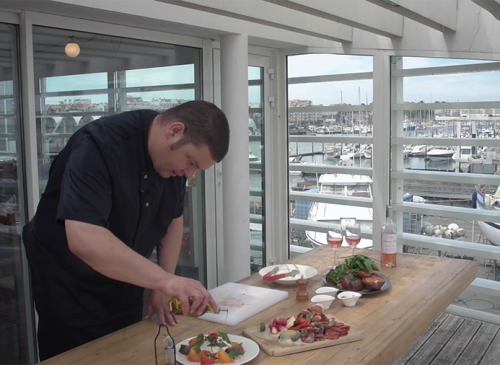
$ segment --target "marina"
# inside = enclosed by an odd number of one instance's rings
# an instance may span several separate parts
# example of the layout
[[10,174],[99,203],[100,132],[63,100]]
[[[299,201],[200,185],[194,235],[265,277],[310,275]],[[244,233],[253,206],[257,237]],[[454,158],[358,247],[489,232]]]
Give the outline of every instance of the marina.
[[[433,138],[469,138],[491,139],[500,137],[500,117],[479,117],[473,121],[466,117],[437,117],[434,123],[425,121],[415,122],[404,120],[404,137],[429,138],[429,144],[407,145],[403,147],[403,164],[405,170],[422,171],[431,171],[437,174],[458,173],[494,174],[500,161],[500,156],[494,148],[483,146],[444,146],[431,144]],[[404,213],[403,231],[407,233],[418,234],[489,245],[498,243],[493,239],[498,227],[489,223],[433,216]],[[336,143],[300,142],[294,141],[289,142],[289,164],[307,163],[307,164],[372,168],[372,145]],[[407,201],[446,206],[452,206],[476,209],[475,201],[484,198],[477,195],[478,184],[453,182],[426,181],[408,178],[404,183],[404,194]],[[320,219],[335,222],[334,212],[340,210],[346,215],[345,209],[365,209],[369,218],[364,224],[371,225],[371,209],[290,200],[290,217],[307,220],[317,220],[318,210],[332,215]],[[329,193],[324,191],[324,183],[328,176],[333,179],[333,174],[309,173],[294,170],[291,164],[289,170],[289,191],[320,193]],[[478,261],[479,269],[478,278],[500,280],[500,270],[497,270],[496,261],[464,256],[458,256],[445,252],[404,246],[404,252],[441,256],[445,256]],[[316,135],[333,134],[351,136],[370,136],[373,132],[370,124],[355,128],[303,127],[301,135]],[[301,230],[291,228],[290,245],[312,248],[325,244],[326,233]],[[487,310],[500,313],[500,301],[495,298],[482,299],[475,302],[482,311],[481,300],[487,300]],[[251,171],[251,189],[258,189],[262,183],[260,174]],[[262,211],[261,200],[256,198],[251,204],[251,210],[255,215]],[[250,142],[250,150],[256,156],[260,156],[260,144]],[[259,225],[253,224],[252,238],[260,239]],[[494,186],[489,193],[500,198],[500,194]],[[458,305],[468,298],[465,293],[457,299]],[[366,239],[362,247],[371,248],[371,241]],[[341,190],[350,191],[349,184],[345,183]],[[371,196],[371,185],[368,194]],[[495,204],[499,204],[495,197]],[[348,195],[358,194],[352,192]],[[363,177],[353,176],[358,179]],[[289,135],[299,134],[295,132]]]

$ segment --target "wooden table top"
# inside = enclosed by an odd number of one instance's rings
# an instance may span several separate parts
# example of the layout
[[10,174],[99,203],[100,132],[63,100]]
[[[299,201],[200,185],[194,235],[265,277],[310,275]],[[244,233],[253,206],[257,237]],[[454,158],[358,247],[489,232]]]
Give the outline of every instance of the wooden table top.
[[[408,254],[398,254],[397,268],[380,270],[392,281],[392,288],[384,293],[362,296],[355,307],[344,307],[340,300],[334,301],[331,307],[326,313],[334,315],[365,334],[364,340],[325,348],[282,357],[270,357],[262,351],[250,364],[271,364],[392,364],[425,330],[432,322],[476,278],[477,264],[472,261]],[[48,360],[41,364],[154,364],[154,339],[159,329],[154,320],[146,320]],[[240,336],[244,328],[264,322],[268,323],[277,317],[295,316],[302,310],[310,306],[310,302],[299,302],[295,300],[296,286],[283,286],[273,283],[264,283],[258,273],[240,281],[242,284],[271,287],[277,289],[289,291],[289,298],[246,320],[235,326],[227,326],[194,318],[182,317],[180,323],[170,330],[173,337],[178,342],[201,333],[221,331]],[[318,275],[310,280],[308,287],[309,297],[313,296],[316,289],[323,285],[322,278],[327,266],[332,264],[333,252],[329,247],[321,247],[293,259],[294,263],[312,266],[318,269]],[[380,251],[356,249],[356,254],[364,254],[378,260]],[[350,249],[341,248],[338,253],[340,258],[350,256]],[[161,354],[160,346],[163,342],[164,335],[158,339],[158,350]]]

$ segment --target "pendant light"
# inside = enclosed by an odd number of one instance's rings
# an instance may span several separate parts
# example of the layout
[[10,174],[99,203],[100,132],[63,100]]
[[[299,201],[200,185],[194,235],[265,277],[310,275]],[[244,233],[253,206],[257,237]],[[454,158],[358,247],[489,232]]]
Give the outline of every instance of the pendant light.
[[67,56],[72,58],[77,57],[80,53],[80,48],[78,44],[74,42],[74,37],[71,37],[70,42],[67,43],[65,47],[65,52]]

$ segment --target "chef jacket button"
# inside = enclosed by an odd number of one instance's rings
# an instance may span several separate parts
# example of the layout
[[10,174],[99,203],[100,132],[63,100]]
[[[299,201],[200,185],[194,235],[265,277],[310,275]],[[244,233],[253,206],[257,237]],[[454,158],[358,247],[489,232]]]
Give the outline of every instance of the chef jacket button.
[[147,202],[145,204],[147,208],[149,206],[149,202]]
[[148,175],[144,175],[144,179],[147,179],[148,177]]

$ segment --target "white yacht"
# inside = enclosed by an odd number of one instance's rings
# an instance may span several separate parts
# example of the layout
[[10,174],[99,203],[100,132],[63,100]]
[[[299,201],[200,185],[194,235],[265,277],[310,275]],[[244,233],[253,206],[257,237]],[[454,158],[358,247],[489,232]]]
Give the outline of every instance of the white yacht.
[[372,148],[371,146],[367,146],[363,151],[364,157],[367,159],[371,159],[372,157]]
[[[357,222],[362,230],[372,230],[373,212],[371,208],[317,202],[312,204],[309,214],[308,220],[323,223],[328,223],[341,224],[341,219],[350,219],[355,218]],[[353,197],[372,198],[372,180],[369,176],[344,174],[321,174],[319,181],[319,194],[328,194],[349,197]],[[307,238],[316,246],[322,246],[327,244],[326,232],[306,231]],[[356,248],[367,248],[372,247],[372,240],[363,238]],[[342,245],[348,247],[347,243],[344,241]]]
[[261,162],[259,158],[254,155],[253,153],[249,152],[249,162],[252,163],[259,163]]
[[440,147],[435,147],[431,149],[431,150],[427,152],[426,156],[429,160],[434,161],[446,160],[451,159],[455,152],[453,148],[449,146],[442,146]]
[[403,145],[403,157],[404,159],[408,159],[412,152],[412,149],[409,147],[405,145],[404,147]]
[[414,146],[411,151],[410,156],[415,157],[423,157],[426,155],[427,151],[427,146],[423,145],[417,145],[419,146]]
[[263,171],[262,170],[261,160],[253,154],[254,153],[249,152],[249,161],[250,171],[259,172]]
[[324,153],[325,158],[339,158],[341,154],[341,149],[339,146],[335,145],[336,146],[326,146],[323,153]]

